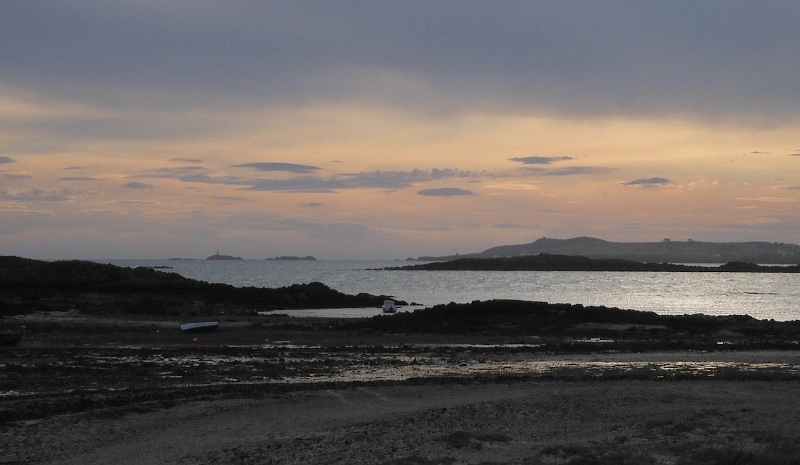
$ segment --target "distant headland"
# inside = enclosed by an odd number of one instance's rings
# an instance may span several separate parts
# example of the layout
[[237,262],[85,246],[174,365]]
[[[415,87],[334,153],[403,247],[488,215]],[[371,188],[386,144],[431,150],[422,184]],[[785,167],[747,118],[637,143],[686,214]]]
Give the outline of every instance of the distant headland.
[[221,255],[218,250],[215,255],[212,255],[206,258],[206,260],[243,260],[243,258],[241,257],[237,257],[229,255]]
[[689,239],[685,241],[677,241],[668,239],[658,242],[613,242],[591,237],[579,237],[568,239],[555,239],[543,237],[531,243],[493,247],[477,253],[434,257],[430,256],[418,257],[418,261],[448,261],[467,258],[495,258],[528,256],[540,254],[579,256],[595,259],[617,259],[656,263],[718,263],[741,262],[769,264],[800,264],[800,245],[774,242],[706,242]]
[[628,272],[736,272],[759,273],[800,273],[800,265],[761,265],[736,261],[717,266],[707,266],[667,263],[642,262],[622,259],[595,259],[572,255],[560,255],[541,253],[542,254],[511,257],[481,258],[461,258],[449,261],[436,261],[428,263],[407,266],[385,268],[393,270],[427,270],[516,271],[605,271]]

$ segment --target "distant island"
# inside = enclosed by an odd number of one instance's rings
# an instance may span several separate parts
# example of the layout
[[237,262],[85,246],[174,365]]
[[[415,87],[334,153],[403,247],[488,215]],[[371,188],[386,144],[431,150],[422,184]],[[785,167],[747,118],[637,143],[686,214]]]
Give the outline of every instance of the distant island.
[[243,260],[243,258],[242,257],[238,257],[227,255],[220,255],[218,250],[215,255],[210,256],[205,259],[208,260]]
[[783,265],[768,266],[736,261],[717,266],[706,266],[664,263],[648,263],[630,260],[616,259],[594,259],[581,256],[572,256],[541,253],[543,254],[514,257],[484,258],[461,258],[454,260],[387,268],[391,270],[446,270],[469,271],[605,271],[628,272],[738,272],[761,273],[800,273],[800,265],[789,266]]
[[703,242],[689,239],[685,241],[675,241],[668,239],[658,242],[613,242],[591,237],[580,237],[568,239],[555,239],[543,237],[531,243],[493,247],[477,253],[443,256],[423,256],[416,259],[420,261],[448,261],[466,258],[491,258],[514,257],[547,254],[581,256],[593,259],[619,259],[655,263],[718,263],[741,262],[765,264],[800,264],[800,245],[774,242]]
[[275,260],[298,261],[316,261],[316,258],[310,255],[308,255],[304,257],[294,256],[281,256],[269,258],[265,259],[267,260]]

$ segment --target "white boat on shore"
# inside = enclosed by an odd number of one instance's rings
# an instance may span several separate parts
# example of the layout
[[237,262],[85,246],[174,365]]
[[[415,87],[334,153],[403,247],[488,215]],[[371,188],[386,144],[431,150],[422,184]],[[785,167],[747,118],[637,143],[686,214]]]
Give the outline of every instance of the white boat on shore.
[[382,311],[384,313],[396,313],[396,305],[394,300],[388,300],[388,299],[383,302]]
[[187,333],[192,332],[206,332],[210,331],[217,330],[219,326],[219,321],[209,321],[207,322],[198,322],[184,323],[180,325],[182,331]]

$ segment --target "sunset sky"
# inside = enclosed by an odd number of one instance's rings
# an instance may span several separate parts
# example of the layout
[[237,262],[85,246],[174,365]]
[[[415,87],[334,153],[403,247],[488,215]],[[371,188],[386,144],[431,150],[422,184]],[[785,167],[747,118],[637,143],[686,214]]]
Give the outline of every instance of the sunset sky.
[[800,2],[784,1],[376,1],[296,2],[234,1],[56,1],[10,0],[0,2],[0,254],[38,258],[203,258],[215,252],[252,258],[309,254],[321,259],[385,259],[476,252],[497,245],[525,243],[544,237],[592,236],[614,241],[682,240],[800,242]]

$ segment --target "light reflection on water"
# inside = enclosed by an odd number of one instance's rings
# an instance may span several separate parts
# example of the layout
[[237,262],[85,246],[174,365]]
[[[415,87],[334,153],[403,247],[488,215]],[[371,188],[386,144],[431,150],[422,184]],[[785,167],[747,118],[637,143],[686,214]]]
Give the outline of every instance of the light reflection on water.
[[[403,349],[374,347],[330,350],[303,346],[293,347],[269,344],[273,347],[246,346],[228,353],[168,353],[147,349],[135,352],[100,349],[79,354],[52,354],[43,358],[39,352],[0,363],[0,373],[27,373],[59,378],[59,382],[39,383],[27,374],[16,382],[5,383],[6,389],[0,388],[0,398],[10,399],[54,393],[107,391],[111,392],[133,388],[185,388],[209,386],[236,386],[289,384],[400,381],[416,379],[459,378],[526,377],[530,379],[656,379],[725,377],[733,379],[749,376],[783,379],[800,379],[800,359],[795,352],[770,353],[767,363],[764,358],[725,352],[670,354],[616,354],[580,356],[552,356],[525,352],[504,352],[505,346],[481,345],[415,345]],[[499,347],[502,353],[492,351]]]
[[637,370],[650,373],[649,378],[665,378],[681,375],[689,377],[715,377],[719,371],[724,370],[752,373],[780,371],[783,376],[800,376],[800,365],[781,363],[702,362],[665,362],[661,363],[649,362],[561,362],[557,361],[537,362],[479,362],[454,365],[428,360],[428,364],[410,365],[388,368],[375,368],[367,366],[357,366],[339,373],[319,374],[264,380],[258,383],[296,384],[301,383],[400,381],[418,378],[488,377],[521,376],[532,375],[558,378],[567,376],[584,378],[584,373],[599,378],[609,374],[629,373]]
[[[227,261],[113,260],[108,262],[124,266],[170,266],[169,270],[190,278],[239,286],[276,287],[319,281],[339,291],[350,294],[365,292],[377,295],[387,295],[426,306],[453,302],[466,303],[475,300],[514,299],[589,305],[599,305],[667,314],[688,314],[701,313],[711,315],[747,314],[759,319],[792,320],[800,319],[800,274],[746,273],[712,273],[598,272],[536,272],[416,271],[382,270],[386,267],[406,265],[401,261],[291,261],[259,260]],[[324,311],[313,316],[326,316]]]

